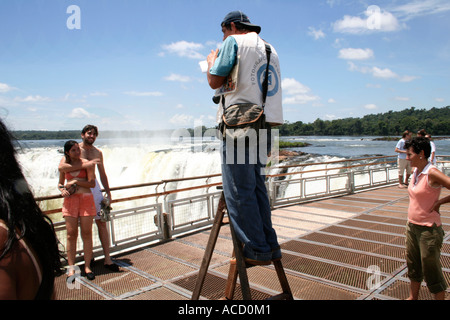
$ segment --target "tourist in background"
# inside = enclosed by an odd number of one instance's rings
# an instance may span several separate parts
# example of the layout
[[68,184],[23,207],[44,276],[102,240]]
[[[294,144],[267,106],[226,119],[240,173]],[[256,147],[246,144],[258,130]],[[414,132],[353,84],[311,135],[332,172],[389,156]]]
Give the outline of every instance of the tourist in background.
[[436,148],[435,144],[432,140],[432,138],[430,134],[426,134],[425,136],[428,140],[429,138],[431,148],[431,152],[429,160],[433,165],[436,165],[437,161],[436,160]]
[[427,134],[425,129],[422,129],[417,132],[417,137],[425,137],[426,135]]
[[406,155],[407,151],[405,147],[406,141],[410,140],[412,134],[407,129],[403,134],[401,139],[397,143],[395,150],[398,154],[397,165],[398,163],[399,188],[407,188],[408,182],[412,169],[409,161],[406,160]]
[[61,261],[62,255],[58,247],[59,243],[55,234],[52,222],[48,217],[43,214],[36,202],[28,186],[17,160],[12,137],[4,124],[0,119],[0,264],[0,300],[12,300],[19,299],[28,300],[35,299],[39,300],[54,298],[54,279],[63,273]]
[[410,203],[408,209],[408,221],[406,229],[406,241],[408,276],[411,282],[409,300],[417,300],[422,280],[425,279],[430,292],[434,294],[436,299],[441,300],[445,298],[445,292],[447,285],[443,275],[440,260],[440,254],[444,233],[440,216],[440,205],[450,202],[450,196],[439,199],[442,186],[450,190],[450,178],[441,172],[432,164],[428,160],[431,150],[429,140],[423,137],[417,137],[406,143],[407,157],[411,164],[415,168],[408,189]]

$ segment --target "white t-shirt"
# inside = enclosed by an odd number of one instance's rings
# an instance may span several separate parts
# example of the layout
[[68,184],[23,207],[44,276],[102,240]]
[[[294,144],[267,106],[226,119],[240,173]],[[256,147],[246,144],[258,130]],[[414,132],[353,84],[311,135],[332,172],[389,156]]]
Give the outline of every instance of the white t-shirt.
[[[432,163],[435,165],[436,165],[436,149],[435,145],[433,141],[430,141],[431,148],[431,152],[432,154],[434,151],[435,155]],[[431,153],[430,155],[429,161],[431,162]]]
[[[403,138],[399,140],[396,146],[397,149],[406,151],[405,146],[405,142],[406,142]],[[398,159],[406,159],[406,153],[398,153]]]

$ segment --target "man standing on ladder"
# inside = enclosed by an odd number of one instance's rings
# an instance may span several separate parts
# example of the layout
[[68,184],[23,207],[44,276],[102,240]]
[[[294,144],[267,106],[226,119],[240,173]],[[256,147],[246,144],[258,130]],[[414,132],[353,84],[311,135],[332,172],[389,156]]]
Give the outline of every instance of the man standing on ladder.
[[[227,14],[221,25],[224,36],[222,45],[220,50],[212,51],[207,58],[208,66],[207,78],[211,89],[217,89],[216,94],[221,96],[222,101],[218,114],[222,116],[230,106],[245,104],[251,104],[263,106],[265,121],[259,134],[257,139],[250,139],[247,145],[237,145],[224,140],[222,144],[222,173],[223,187],[228,213],[238,238],[244,244],[243,251],[246,263],[256,265],[269,265],[272,260],[281,259],[281,252],[275,231],[272,226],[270,204],[265,184],[265,176],[263,172],[267,159],[265,158],[271,147],[271,127],[283,124],[281,85],[281,77],[278,56],[274,48],[270,45],[266,48],[266,43],[259,36],[262,27],[251,24],[249,18],[242,11],[234,11]],[[258,156],[255,162],[251,160],[251,150],[255,148],[266,151],[263,157]],[[263,98],[263,83],[266,78],[266,94]],[[268,136],[261,140],[260,132],[264,132]],[[245,161],[240,161],[241,157],[245,155]],[[266,55],[266,50],[270,51],[270,56]]]

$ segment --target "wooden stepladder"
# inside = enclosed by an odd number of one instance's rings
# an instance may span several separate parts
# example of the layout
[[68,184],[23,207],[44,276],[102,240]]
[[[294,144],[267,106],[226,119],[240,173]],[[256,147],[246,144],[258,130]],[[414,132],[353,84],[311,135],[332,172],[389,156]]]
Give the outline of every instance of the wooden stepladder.
[[[233,300],[234,292],[236,287],[237,277],[239,276],[243,300],[251,300],[251,293],[246,269],[254,265],[246,264],[242,251],[243,245],[237,238],[231,220],[229,221],[233,244],[233,258],[230,263],[230,267],[225,292],[225,298],[229,300]],[[195,287],[192,296],[192,300],[198,300],[200,296],[201,292],[207,272],[213,253],[221,227],[224,223],[225,213],[227,209],[223,191],[222,193],[213,225],[199,272]],[[293,300],[293,296],[282,265],[281,260],[272,260],[283,292],[268,299],[272,300]]]

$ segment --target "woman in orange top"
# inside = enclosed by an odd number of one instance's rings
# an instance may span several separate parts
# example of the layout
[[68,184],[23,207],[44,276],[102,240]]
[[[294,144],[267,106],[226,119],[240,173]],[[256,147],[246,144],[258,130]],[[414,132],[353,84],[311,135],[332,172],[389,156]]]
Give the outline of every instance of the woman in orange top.
[[[74,280],[72,276],[76,273],[74,268],[78,233],[78,223],[80,220],[81,235],[83,243],[86,276],[89,280],[93,280],[95,276],[91,269],[90,265],[93,255],[92,248],[93,244],[92,237],[92,229],[93,219],[96,214],[94,199],[90,189],[95,186],[95,174],[93,166],[89,166],[85,169],[64,173],[60,172],[59,184],[58,186],[64,199],[62,212],[66,222],[67,238],[67,256],[69,265],[68,280]],[[76,141],[70,140],[65,143],[64,148],[65,161],[70,164],[77,165],[88,161],[80,158],[81,152],[79,145]]]
[[406,143],[407,158],[415,169],[408,187],[409,198],[408,219],[406,231],[406,240],[408,275],[411,282],[409,300],[417,300],[422,280],[425,279],[429,290],[434,294],[437,300],[445,299],[445,292],[447,285],[442,272],[442,267],[440,263],[440,252],[442,245],[444,233],[440,217],[440,205],[450,202],[450,196],[439,199],[442,186],[450,190],[450,178],[438,170],[435,166],[428,162],[431,150],[430,141],[423,137],[418,137]]

